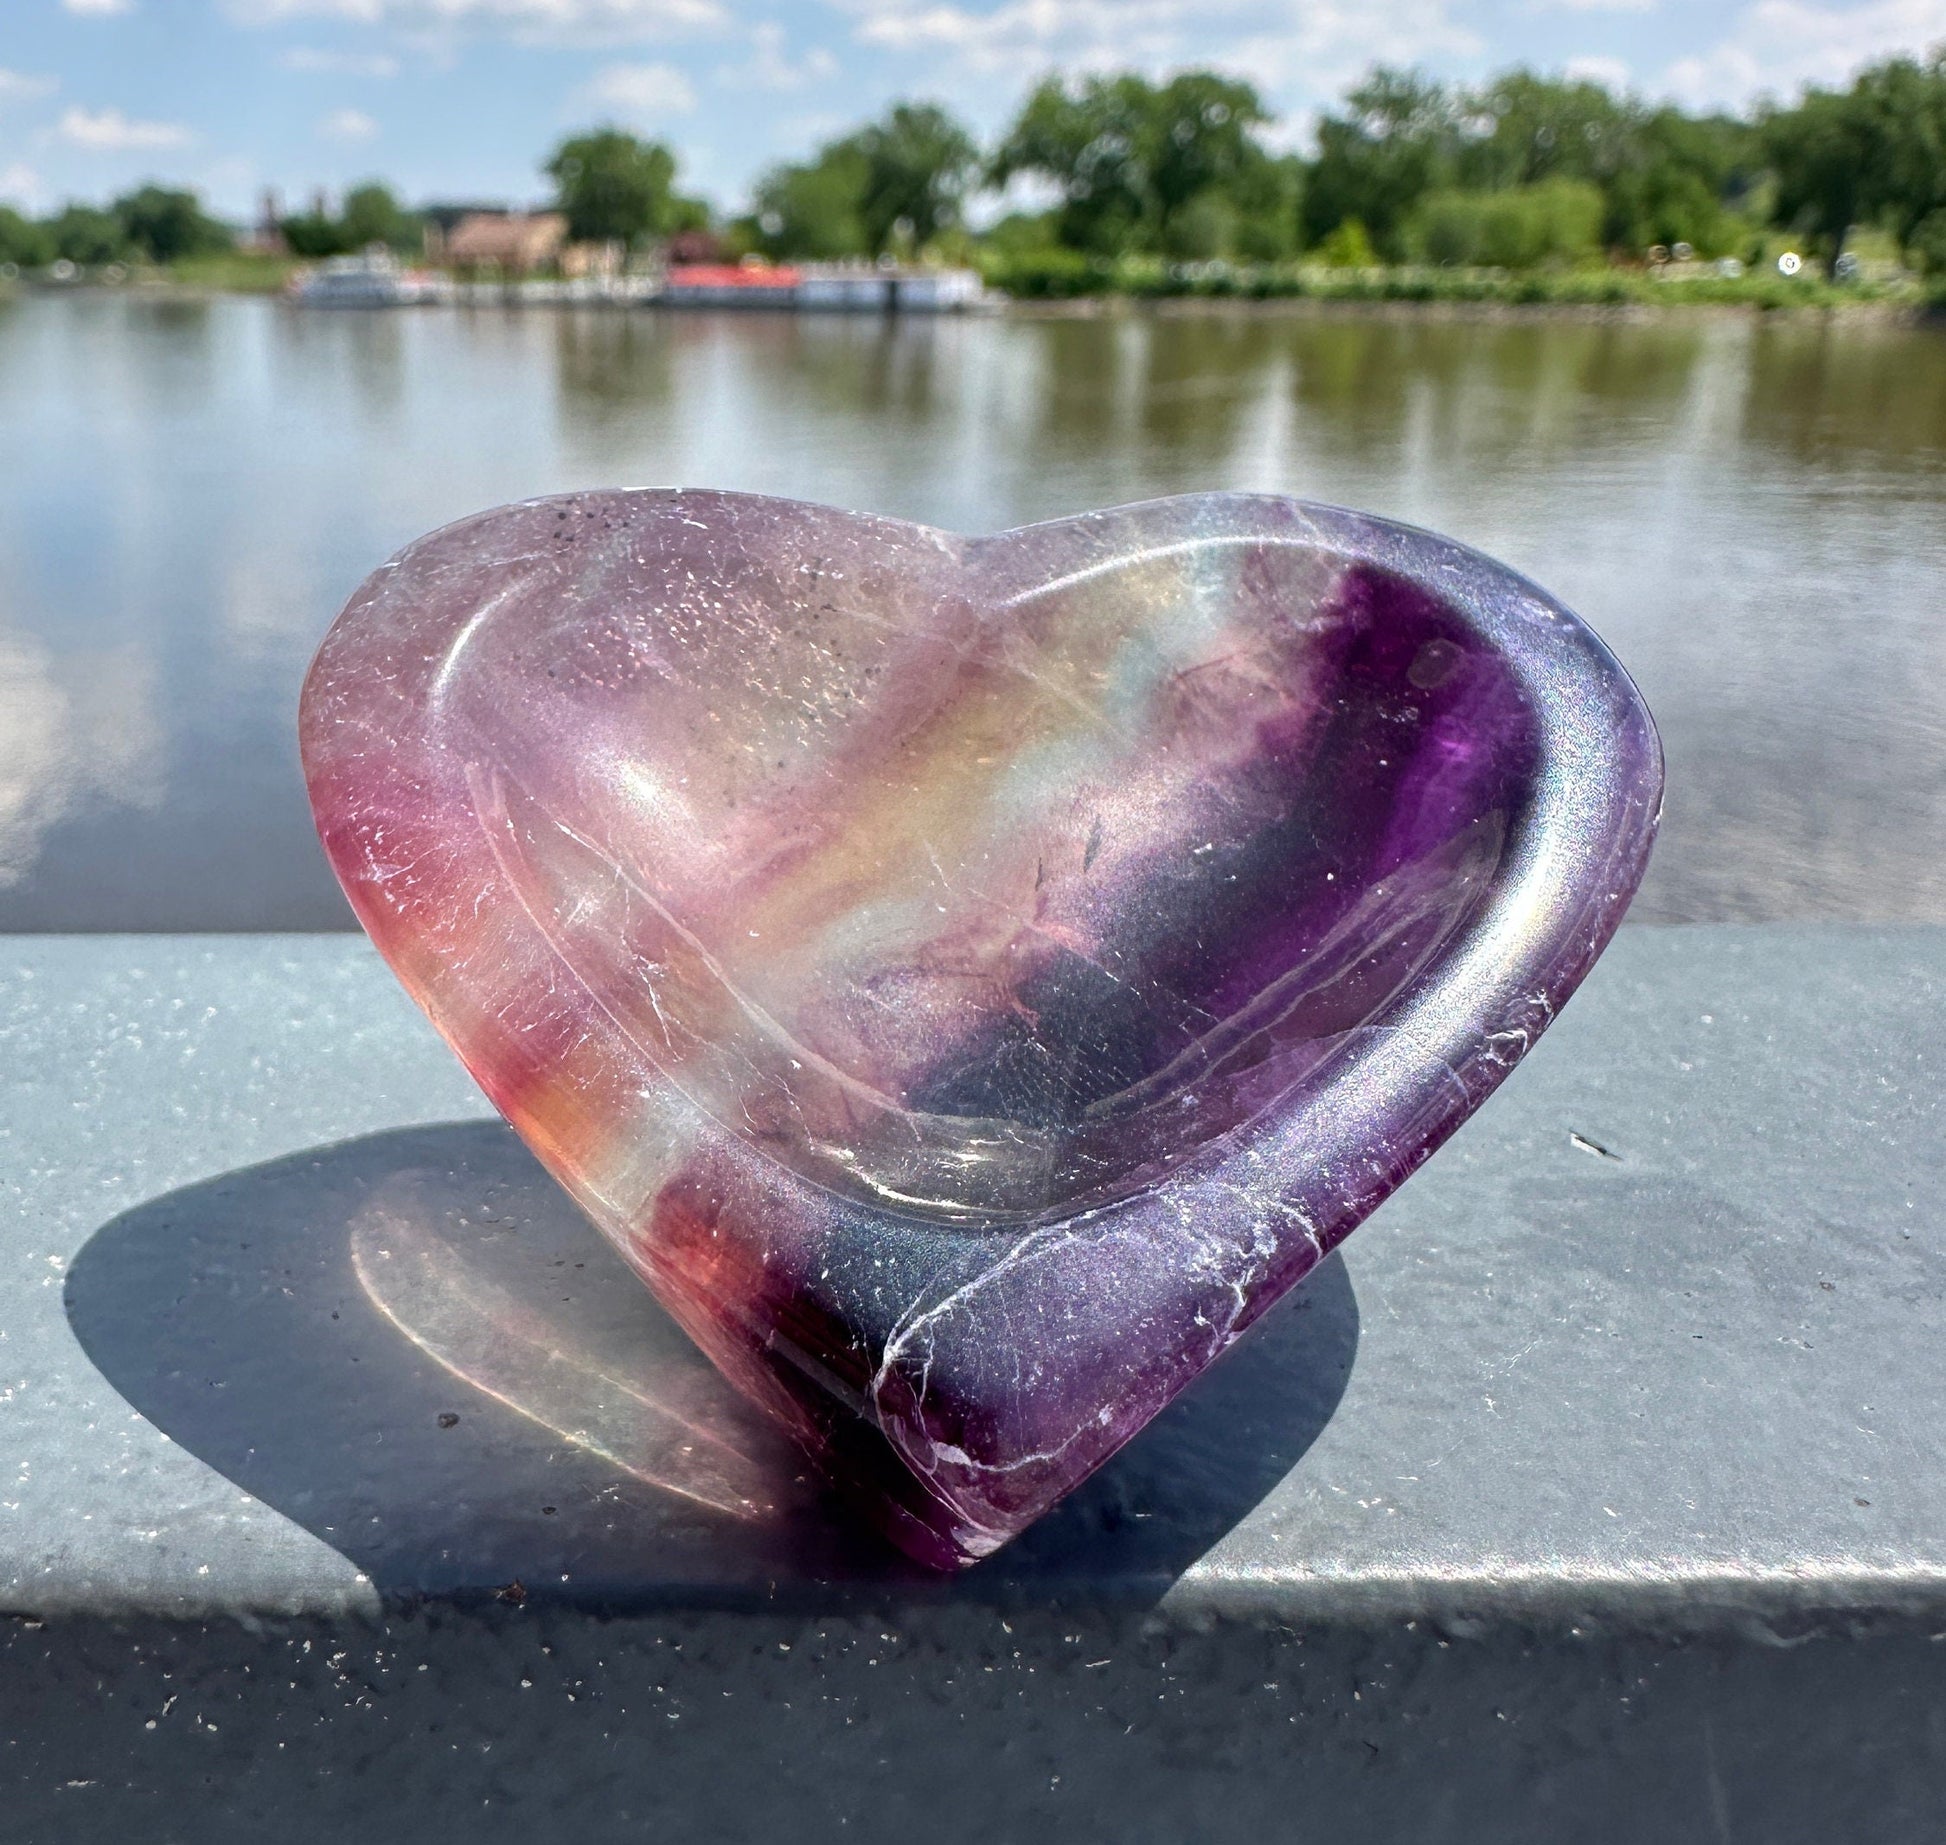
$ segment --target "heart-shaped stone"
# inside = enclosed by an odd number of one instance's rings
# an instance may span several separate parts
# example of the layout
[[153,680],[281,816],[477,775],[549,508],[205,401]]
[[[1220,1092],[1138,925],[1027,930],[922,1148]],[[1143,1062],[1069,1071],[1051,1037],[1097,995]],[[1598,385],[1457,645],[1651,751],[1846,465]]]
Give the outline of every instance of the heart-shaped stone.
[[1659,811],[1655,730],[1629,679],[1582,623],[1526,581],[1445,539],[1344,512],[1254,495],[1184,497],[973,539],[792,502],[709,492],[634,492],[534,501],[464,520],[409,547],[362,586],[323,643],[303,695],[304,764],[324,846],[368,932],[501,1110],[732,1381],[775,1413],[908,1552],[942,1566],[986,1556],[1121,1446],[1427,1157],[1528,1049],[1605,945],[1641,876]]

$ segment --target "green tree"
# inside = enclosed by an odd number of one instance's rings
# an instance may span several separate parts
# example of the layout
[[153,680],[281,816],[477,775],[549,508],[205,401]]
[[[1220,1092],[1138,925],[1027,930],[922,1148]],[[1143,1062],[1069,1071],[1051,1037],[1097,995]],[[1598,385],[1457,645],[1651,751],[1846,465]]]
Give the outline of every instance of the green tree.
[[1612,246],[1636,251],[1686,240],[1704,254],[1722,253],[1737,241],[1737,210],[1748,207],[1765,173],[1762,141],[1750,125],[1722,114],[1692,118],[1670,105],[1642,113],[1635,126],[1631,159],[1603,180],[1607,206],[1603,238]]
[[417,249],[423,240],[419,218],[403,209],[388,186],[373,180],[351,189],[345,196],[338,222],[338,231],[346,248],[359,249],[379,243],[400,251]]
[[990,256],[1003,260],[1041,255],[1061,248],[1058,225],[1053,213],[1012,212],[986,228],[981,240],[982,249]]
[[1553,79],[1519,68],[1502,75],[1469,96],[1461,106],[1469,128],[1456,161],[1457,176],[1467,188],[1486,190],[1532,185],[1555,178],[1606,185],[1617,172],[1639,161],[1641,111],[1594,82]]
[[1445,191],[1429,194],[1415,213],[1411,238],[1421,253],[1431,262],[1522,269],[1582,261],[1598,253],[1605,208],[1601,191],[1586,180],[1557,178],[1493,191]]
[[1303,208],[1308,241],[1316,241],[1347,220],[1357,219],[1379,256],[1395,261],[1404,255],[1408,220],[1421,200],[1436,187],[1452,184],[1465,137],[1459,100],[1444,86],[1418,72],[1378,68],[1347,96],[1344,112],[1322,118],[1318,128],[1318,156],[1310,173]]
[[1246,243],[1265,254],[1283,254],[1294,239],[1298,186],[1295,166],[1272,158],[1256,136],[1270,118],[1251,85],[1204,71],[1186,71],[1157,86],[1135,75],[1087,78],[1073,89],[1051,77],[1032,92],[989,167],[995,184],[1026,174],[1050,183],[1060,192],[1059,236],[1068,247],[1104,254],[1151,250],[1193,256],[1227,254]]
[[1253,262],[1285,261],[1296,252],[1301,238],[1302,210],[1307,172],[1306,163],[1296,155],[1264,156],[1246,161],[1224,189],[1235,208],[1234,255]]
[[195,192],[149,185],[115,200],[110,209],[127,240],[137,253],[158,264],[229,249],[235,240],[228,228],[205,214]]
[[1162,238],[1163,253],[1174,258],[1198,262],[1229,257],[1236,251],[1243,221],[1236,202],[1219,189],[1211,188],[1186,201],[1172,216]]
[[999,186],[1022,174],[1051,183],[1061,196],[1055,225],[1060,243],[1070,248],[1104,255],[1147,246],[1151,205],[1139,159],[1151,87],[1140,78],[1089,77],[1072,93],[1060,78],[1049,77],[1032,91],[989,165],[989,178]]
[[1493,233],[1480,230],[1486,208],[1452,201],[1559,182],[1598,187],[1603,202],[1599,235],[1606,245],[1635,249],[1682,240],[1706,250],[1722,247],[1734,234],[1730,206],[1748,199],[1764,167],[1761,143],[1749,126],[1722,116],[1692,118],[1671,107],[1653,109],[1590,81],[1567,80],[1516,68],[1469,92],[1455,93],[1415,73],[1378,70],[1350,95],[1343,110],[1320,123],[1318,161],[1309,176],[1304,218],[1314,238],[1349,216],[1366,223],[1381,254],[1397,260],[1412,240],[1422,202],[1439,193],[1442,229],[1433,243],[1524,242],[1511,228],[1528,207],[1499,212]]
[[1895,59],[1862,73],[1856,87],[1860,107],[1875,123],[1878,160],[1870,190],[1872,202],[1907,254],[1913,253],[1918,227],[1936,212],[1946,209],[1946,46],[1942,46],[1925,65],[1908,58]]
[[916,250],[924,248],[945,228],[958,223],[963,198],[979,167],[979,151],[967,131],[943,109],[934,104],[896,105],[882,122],[871,124],[850,138],[864,170],[857,210],[868,248],[878,254],[900,238]]
[[559,208],[566,214],[571,239],[592,242],[618,241],[631,247],[678,229],[681,214],[673,187],[677,168],[675,156],[662,144],[643,141],[619,129],[607,128],[564,140],[542,169],[556,183]]
[[761,178],[755,190],[753,218],[757,247],[772,257],[832,260],[866,254],[870,245],[861,208],[868,174],[865,156],[852,139],[825,146],[810,163],[774,166]]
[[1919,228],[1933,212],[1946,207],[1946,50],[1922,64],[1910,58],[1892,59],[1861,72],[1847,92],[1809,90],[1793,108],[1770,111],[1760,125],[1775,180],[1774,216],[1779,225],[1802,230],[1818,241],[1828,266],[1836,261],[1852,225],[1881,220],[1910,254]]
[[1809,90],[1792,109],[1769,112],[1762,126],[1775,184],[1774,216],[1779,226],[1803,231],[1816,242],[1828,271],[1834,267],[1851,228],[1871,213],[1885,193],[1889,157],[1876,111],[1863,90],[1863,78],[1848,92]]
[[315,260],[346,253],[354,248],[347,235],[343,221],[326,213],[313,212],[284,218],[279,223],[279,231],[291,253],[298,257]]
[[37,268],[51,261],[56,253],[53,238],[48,228],[32,221],[11,207],[0,205],[0,264],[13,264],[21,268]]
[[126,259],[132,252],[127,234],[118,218],[103,209],[70,203],[52,222],[50,227],[55,256],[85,267],[98,266]]
[[980,169],[978,151],[970,135],[946,111],[932,104],[899,104],[882,119],[822,146],[810,161],[774,166],[758,181],[749,225],[756,246],[773,256],[823,260],[880,253],[898,244],[921,250],[959,225],[965,193]]
[[1140,153],[1154,201],[1160,234],[1166,238],[1176,217],[1198,199],[1214,195],[1234,200],[1240,179],[1271,163],[1254,134],[1272,119],[1250,84],[1202,71],[1186,71],[1175,76],[1151,94]]
[[710,230],[715,222],[715,215],[708,201],[698,196],[677,193],[671,195],[664,232],[669,235],[684,232]]
[[1908,255],[1928,277],[1946,277],[1946,207],[1931,213],[1915,227],[1906,247]]

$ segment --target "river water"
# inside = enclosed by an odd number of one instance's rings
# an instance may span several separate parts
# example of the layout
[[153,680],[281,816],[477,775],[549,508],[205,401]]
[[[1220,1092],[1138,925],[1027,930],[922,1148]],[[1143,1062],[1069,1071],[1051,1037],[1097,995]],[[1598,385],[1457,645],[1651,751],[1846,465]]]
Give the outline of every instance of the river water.
[[890,323],[818,317],[480,309],[330,313],[241,298],[197,301],[99,293],[0,302],[0,929],[259,929],[349,924],[312,837],[297,770],[292,715],[302,672],[326,624],[365,573],[423,530],[502,500],[595,485],[712,485],[804,497],[974,532],[1174,492],[1235,486],[1349,504],[1440,529],[1514,563],[1589,618],[1636,676],[1663,730],[1670,774],[1664,835],[1635,916],[1661,922],[1790,918],[1946,919],[1946,332],[1871,324],[1741,318],[1463,320],[1365,314],[1220,314]]

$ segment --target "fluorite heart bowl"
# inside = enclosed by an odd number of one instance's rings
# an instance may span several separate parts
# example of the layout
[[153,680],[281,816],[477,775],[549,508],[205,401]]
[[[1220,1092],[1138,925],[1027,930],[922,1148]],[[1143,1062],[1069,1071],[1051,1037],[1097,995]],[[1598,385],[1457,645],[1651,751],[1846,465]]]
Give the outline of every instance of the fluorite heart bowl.
[[1528,1050],[1602,950],[1640,880],[1660,808],[1659,744],[1633,684],[1587,627],[1528,581],[1429,533],[1282,498],[1217,494],[1172,499],[974,538],[767,497],[675,491],[578,494],[488,511],[412,544],[364,583],[324,640],[302,697],[304,766],[324,847],[368,933],[497,1106],[729,1379],[774,1415],[907,1552],[943,1568],[989,1555],[1125,1443],[1432,1153]]

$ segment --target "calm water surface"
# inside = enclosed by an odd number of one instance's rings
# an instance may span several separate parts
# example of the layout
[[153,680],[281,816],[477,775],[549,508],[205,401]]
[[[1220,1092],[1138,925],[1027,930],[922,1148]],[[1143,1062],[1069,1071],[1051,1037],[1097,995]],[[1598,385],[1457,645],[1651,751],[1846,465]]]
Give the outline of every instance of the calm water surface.
[[323,628],[364,573],[421,531],[500,500],[597,485],[714,485],[804,497],[976,531],[1172,492],[1236,486],[1338,501],[1441,529],[1514,563],[1589,617],[1636,675],[1661,725],[1669,759],[1668,819],[1637,916],[1663,921],[1781,918],[1946,919],[1946,333],[1722,318],[1635,323],[1238,316],[905,324],[779,317],[468,310],[324,314],[258,301],[182,302],[105,295],[18,298],[0,316],[0,929],[328,928],[349,922],[308,826],[291,731],[298,682]]

